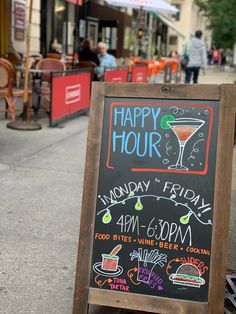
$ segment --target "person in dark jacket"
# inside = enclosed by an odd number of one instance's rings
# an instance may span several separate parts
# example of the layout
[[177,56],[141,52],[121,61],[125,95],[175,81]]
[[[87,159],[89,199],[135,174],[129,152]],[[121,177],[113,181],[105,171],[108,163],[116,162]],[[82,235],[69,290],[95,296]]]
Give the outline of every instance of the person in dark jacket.
[[85,40],[83,44],[83,49],[79,54],[79,60],[82,61],[90,61],[94,62],[98,67],[100,63],[98,58],[97,54],[92,51],[91,48],[91,42],[89,40]]

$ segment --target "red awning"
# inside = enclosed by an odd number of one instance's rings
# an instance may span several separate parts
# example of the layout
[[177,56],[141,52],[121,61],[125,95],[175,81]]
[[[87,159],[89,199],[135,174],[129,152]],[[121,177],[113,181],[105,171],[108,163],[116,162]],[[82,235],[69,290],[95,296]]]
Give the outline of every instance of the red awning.
[[82,6],[83,4],[83,0],[67,0],[67,2],[68,2]]

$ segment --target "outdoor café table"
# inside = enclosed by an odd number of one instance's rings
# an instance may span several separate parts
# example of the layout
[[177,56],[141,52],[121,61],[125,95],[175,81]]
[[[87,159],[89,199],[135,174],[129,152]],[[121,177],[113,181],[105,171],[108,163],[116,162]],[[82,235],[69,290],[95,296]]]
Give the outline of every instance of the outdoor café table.
[[[29,74],[32,75],[32,89],[33,93],[35,93],[39,98],[40,96],[40,90],[38,87],[37,89],[36,82],[38,79],[39,81],[42,74],[46,74],[50,75],[53,73],[59,72],[61,71],[50,69],[42,69],[30,68],[29,70]],[[26,67],[16,67],[16,71],[20,71],[20,72],[24,73],[26,69],[24,68]],[[39,108],[39,102],[36,104],[35,105],[32,101],[32,106],[36,112]],[[33,97],[32,99],[34,99]]]
[[[49,74],[59,72],[61,71],[50,69],[42,69],[30,68],[29,71],[29,73],[33,75],[33,81],[36,78],[40,77],[41,74]],[[16,67],[16,72],[20,72],[24,73],[26,69],[24,68],[26,67]]]
[[156,76],[160,71],[160,65],[159,61],[150,59],[146,60],[142,60],[134,62],[137,64],[143,63],[142,64],[144,63],[147,64],[148,70],[148,74],[147,74],[149,78],[149,82],[151,82],[155,81],[156,77]]
[[164,57],[162,58],[161,59],[161,60],[164,65],[164,68],[167,64],[171,64],[172,65],[172,69],[173,73],[176,73],[178,64],[179,63],[178,59],[170,57]]

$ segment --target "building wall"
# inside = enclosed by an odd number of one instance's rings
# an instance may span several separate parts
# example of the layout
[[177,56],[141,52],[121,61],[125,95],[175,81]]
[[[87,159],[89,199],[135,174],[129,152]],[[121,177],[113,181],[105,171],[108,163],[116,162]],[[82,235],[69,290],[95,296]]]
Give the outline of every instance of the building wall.
[[[209,48],[211,47],[211,42],[212,34],[211,30],[207,29],[208,24],[208,20],[203,14],[200,10],[198,6],[194,2],[194,0],[169,0],[167,1],[173,5],[177,4],[181,6],[180,14],[180,18],[178,22],[173,16],[173,24],[176,29],[186,37],[184,38],[178,37],[178,41],[176,45],[169,45],[169,51],[178,51],[178,53],[182,54],[184,50],[184,46],[189,39],[194,36],[196,30],[203,30],[203,39],[206,43]],[[170,28],[168,33],[169,38],[176,35]]]
[[[40,0],[34,0],[33,3],[32,23],[31,32],[31,38],[30,53],[32,54],[41,52],[40,51]],[[26,23],[25,27],[27,27],[27,23],[29,16],[29,0],[11,0],[12,21],[11,26],[12,24],[11,31],[11,42],[13,50],[20,53],[24,54],[26,49],[26,39],[25,41],[21,41],[15,40],[15,36],[14,35],[15,31],[14,18],[14,2],[16,1],[20,3],[22,3],[26,5]],[[26,38],[26,28],[25,30],[25,40]]]
[[3,55],[9,51],[10,42],[9,44],[9,31],[10,33],[9,26],[9,20],[11,20],[11,14],[9,6],[9,2],[6,0],[1,0],[0,3],[0,56],[5,56]]

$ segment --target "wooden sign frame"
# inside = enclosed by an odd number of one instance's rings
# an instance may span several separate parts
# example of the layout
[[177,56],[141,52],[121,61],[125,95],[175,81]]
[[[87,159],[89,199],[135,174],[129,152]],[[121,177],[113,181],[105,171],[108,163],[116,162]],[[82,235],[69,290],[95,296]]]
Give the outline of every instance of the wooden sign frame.
[[[150,84],[146,85],[121,83],[117,84],[112,83],[93,83],[88,137],[83,198],[81,215],[78,257],[73,312],[75,314],[86,314],[88,310],[88,305],[92,304],[157,313],[201,313],[222,314],[224,310],[225,277],[227,258],[227,246],[230,206],[232,167],[233,144],[236,100],[236,85],[186,85]],[[125,97],[186,100],[220,100],[220,108],[218,134],[214,202],[212,240],[209,287],[208,303],[189,301],[114,291],[92,288],[90,286],[90,277],[96,205],[102,133],[105,97]]]

